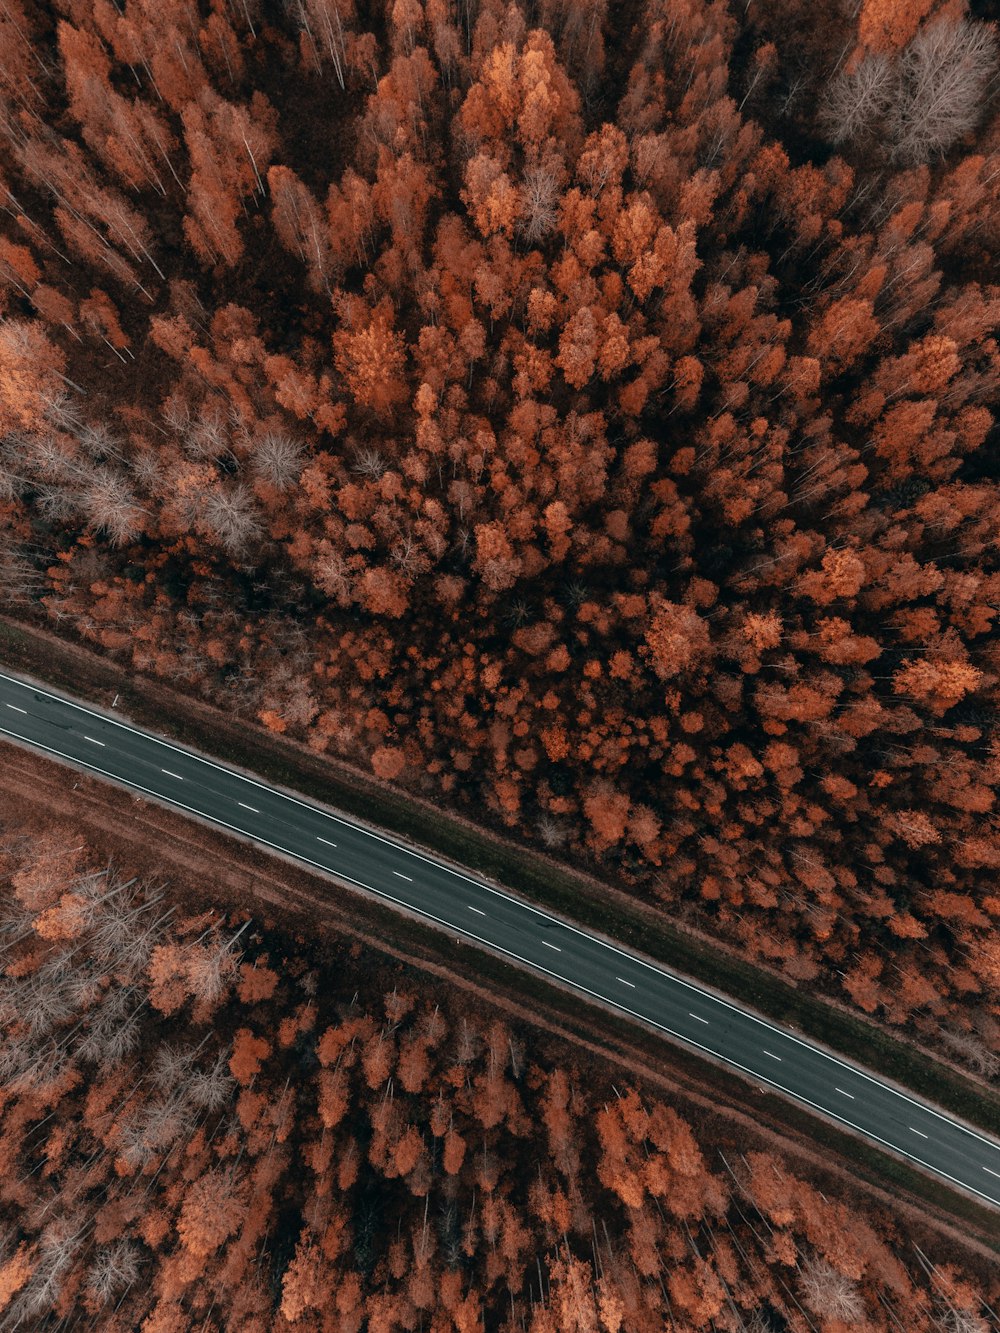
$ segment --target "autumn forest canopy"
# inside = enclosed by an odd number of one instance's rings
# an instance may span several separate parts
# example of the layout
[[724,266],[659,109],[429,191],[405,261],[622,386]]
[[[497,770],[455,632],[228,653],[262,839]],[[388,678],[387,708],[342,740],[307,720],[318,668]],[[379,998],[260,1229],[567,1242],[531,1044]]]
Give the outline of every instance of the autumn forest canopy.
[[1000,991],[997,690],[998,380],[1000,141],[996,32],[983,14],[956,1],[731,4],[701,0],[385,0],[156,0],[7,0],[0,12],[0,581],[6,606],[252,720],[605,874],[641,897],[885,1022],[905,1022],[983,1075],[996,1075]]

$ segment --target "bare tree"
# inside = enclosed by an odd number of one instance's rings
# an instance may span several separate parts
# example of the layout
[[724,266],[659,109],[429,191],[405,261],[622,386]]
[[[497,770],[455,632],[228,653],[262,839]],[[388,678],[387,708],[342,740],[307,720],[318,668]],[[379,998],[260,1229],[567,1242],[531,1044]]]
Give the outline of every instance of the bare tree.
[[65,391],[60,391],[47,400],[44,409],[45,416],[54,426],[71,434],[77,434],[83,427],[83,422],[77,402]]
[[977,1312],[951,1307],[946,1313],[942,1322],[942,1327],[946,1333],[989,1333],[989,1325]]
[[373,480],[378,480],[386,470],[386,463],[380,451],[373,447],[362,447],[357,452],[351,470],[357,474]]
[[544,238],[554,227],[558,213],[559,185],[557,174],[543,162],[529,167],[524,174],[520,195],[520,214],[519,225],[522,233],[529,242],[536,242]]
[[29,601],[36,593],[40,593],[45,585],[44,575],[34,565],[22,547],[4,540],[0,546],[0,601],[14,606]]
[[105,467],[99,470],[81,498],[82,506],[88,522],[96,529],[103,530],[112,546],[119,546],[135,538],[141,530],[143,511],[132,488],[120,471]]
[[122,1238],[99,1248],[88,1275],[87,1286],[92,1297],[103,1306],[135,1284],[140,1274],[140,1253],[136,1244]]
[[40,1327],[39,1321],[49,1314],[58,1300],[65,1279],[82,1244],[82,1235],[86,1224],[73,1217],[60,1217],[46,1227],[40,1238],[36,1263],[28,1283],[15,1297],[4,1313],[4,1326],[12,1328]]
[[908,162],[921,162],[944,154],[958,139],[975,129],[986,105],[988,85],[997,72],[997,39],[992,27],[965,19],[946,19],[922,27],[899,58],[899,93],[894,102],[892,116],[896,156]]
[[565,831],[556,820],[547,814],[543,814],[538,820],[536,826],[540,838],[544,846],[549,849],[560,847],[565,843],[567,835]]
[[214,487],[204,496],[201,506],[201,521],[208,534],[216,539],[231,556],[241,556],[260,535],[262,530],[250,493],[245,486],[238,485],[230,489]]
[[313,577],[316,584],[323,592],[343,606],[349,605],[351,593],[351,578],[345,557],[332,546],[330,542],[324,539],[318,545]]
[[235,1082],[228,1068],[229,1051],[227,1050],[220,1053],[207,1069],[195,1069],[191,1074],[189,1080],[190,1097],[194,1104],[208,1111],[218,1111],[230,1101]]
[[883,54],[867,54],[852,72],[838,71],[830,81],[820,106],[820,123],[827,137],[833,144],[856,143],[873,134],[888,112],[896,91],[897,78],[893,62]]
[[183,447],[190,456],[198,460],[209,461],[216,459],[229,448],[229,437],[226,412],[219,404],[206,403],[195,421],[187,425],[183,441]]
[[195,1052],[190,1048],[167,1042],[158,1047],[153,1058],[150,1073],[150,1077],[154,1087],[162,1093],[168,1093],[172,1090],[188,1084],[195,1059]]
[[804,1262],[800,1271],[799,1278],[803,1299],[812,1312],[821,1318],[838,1319],[847,1324],[861,1322],[865,1316],[865,1305],[857,1283],[841,1273],[820,1256],[814,1254]]
[[252,458],[253,469],[262,480],[279,490],[286,490],[296,482],[301,472],[303,451],[300,443],[284,433],[269,430],[255,442]]
[[975,1072],[988,1079],[995,1079],[1000,1073],[1000,1055],[989,1047],[977,1036],[971,1033],[945,1031],[942,1039],[952,1053],[971,1067]]
[[110,989],[101,1004],[93,1013],[75,1049],[77,1058],[94,1064],[106,1072],[118,1067],[139,1046],[142,1005],[137,1001],[133,986],[115,986]]
[[237,939],[249,927],[247,922],[230,937],[220,942],[218,934],[214,934],[204,941],[193,944],[187,952],[186,962],[189,981],[193,994],[205,1002],[214,1003],[221,998],[235,974],[241,955],[236,946]]

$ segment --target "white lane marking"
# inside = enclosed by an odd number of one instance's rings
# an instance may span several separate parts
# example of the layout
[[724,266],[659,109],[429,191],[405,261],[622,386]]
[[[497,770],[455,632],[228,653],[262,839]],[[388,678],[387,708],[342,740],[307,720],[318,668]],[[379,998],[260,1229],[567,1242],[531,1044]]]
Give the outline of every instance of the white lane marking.
[[241,801],[236,802],[243,808],[251,812],[256,813],[261,813],[258,809],[247,804]]
[[[905,1101],[994,1149],[998,1146],[996,1142],[959,1121],[935,1109],[932,1105],[919,1102],[902,1091],[887,1084],[858,1066],[852,1065],[835,1055],[794,1035],[791,1031],[777,1027],[771,1022],[721,995],[705,989],[698,985],[637,954],[632,954],[613,943],[546,912],[521,899],[480,881],[431,857],[401,845],[363,825],[293,795],[211,759],[190,748],[184,748],[133,725],[113,719],[35,684],[29,683],[0,670],[0,679],[38,695],[43,695],[59,704],[111,725],[115,726],[211,767],[230,776],[236,775],[243,781],[299,806],[313,813],[318,813],[331,820],[391,847],[397,851],[404,850],[409,855],[424,862],[439,871],[443,871],[520,907],[536,916],[573,932],[589,942],[618,955],[692,992],[702,998],[710,1000],[808,1050],[812,1055],[821,1057]],[[823,1114],[832,1115],[868,1137],[898,1151],[922,1165],[926,1164],[871,1132],[860,1127],[796,1093],[788,1093]],[[31,745],[57,755],[72,763],[82,763],[102,773],[113,780],[155,796],[161,795],[136,783],[130,783],[83,761],[35,741],[28,741]],[[223,820],[204,815],[196,809],[182,806],[199,817],[207,818],[244,836],[244,831],[227,824]],[[637,1014],[632,1015],[643,1021],[649,1022],[683,1041],[696,1045],[692,1040]],[[541,966],[487,941],[481,941],[532,967]],[[928,1168],[957,1184],[963,1184],[937,1167]],[[255,840],[284,853],[284,849],[253,834]],[[363,888],[386,897],[383,890],[373,889],[359,881],[349,880]],[[607,999],[573,982],[569,982],[576,988],[599,999]],[[732,1065],[755,1077],[755,1072],[730,1059]],[[301,856],[304,861],[328,873],[328,868]],[[26,739],[16,733],[9,733],[0,727],[0,731],[21,742]],[[428,912],[421,912],[430,919],[448,925]],[[991,1202],[1000,1204],[1000,1200],[981,1194],[979,1195]],[[634,989],[634,984],[619,978],[615,978]],[[339,878],[350,880],[347,876],[340,872]],[[710,1048],[702,1048],[714,1055]],[[181,802],[172,802],[180,806]]]
[[467,905],[468,909],[472,911],[477,914],[485,917],[486,913],[480,909]]
[[783,1058],[777,1055],[765,1049],[764,1048],[763,1053],[771,1058],[776,1060],[780,1062]]
[[561,952],[561,948],[545,940],[542,940],[541,943],[547,947],[557,952]]
[[914,1128],[915,1127],[910,1126],[910,1131],[925,1139],[929,1139],[929,1136],[921,1131]]
[[27,710],[12,704],[8,703],[7,702],[6,706],[14,711],[27,715]]
[[706,1019],[690,1011],[689,1012],[689,1016],[704,1024],[709,1025],[709,1020]]
[[170,770],[164,769],[166,768],[161,768],[161,772],[178,780],[184,780],[182,776]]
[[406,875],[401,872],[393,870],[393,874],[409,882],[413,882],[411,877]]
[[854,1095],[838,1087],[835,1087],[835,1091],[854,1101],[855,1097]]
[[[924,1167],[943,1178],[971,1192],[995,1205],[1000,1206],[1000,1198],[988,1195],[969,1184],[954,1177],[938,1167],[933,1166],[904,1149],[894,1144],[869,1130],[863,1129],[845,1117],[838,1114],[802,1095],[791,1090],[733,1059],[721,1056],[711,1048],[662,1024],[636,1011],[630,1009],[619,1001],[592,991],[579,983],[570,981],[539,964],[523,957],[487,939],[465,930],[466,936],[477,941],[493,951],[504,954],[551,977],[557,981],[570,985],[576,990],[602,1002],[610,1002],[623,1012],[664,1032],[686,1045],[693,1047],[716,1059],[721,1059],[734,1068],[746,1074],[753,1081],[760,1080],[783,1092],[820,1113],[838,1121],[857,1131],[863,1136],[881,1144],[892,1151]],[[300,853],[288,853],[286,849],[259,836],[248,834],[243,830],[217,817],[204,815],[201,811],[172,798],[166,798],[160,793],[136,783],[127,783],[115,774],[87,761],[82,760],[39,742],[26,742],[24,737],[0,727],[0,733],[22,743],[55,755],[62,758],[71,764],[78,764],[101,774],[126,789],[140,790],[156,799],[168,801],[172,805],[185,810],[197,817],[209,819],[213,823],[226,828],[239,836],[250,838],[258,844],[269,847],[283,855],[293,854],[300,860],[327,874],[335,873],[337,879],[350,884],[393,902],[400,907],[411,909],[411,905],[395,898],[384,890],[368,885],[361,881],[356,880],[342,872],[331,872],[328,867],[314,861]],[[432,913],[421,910],[422,916],[450,930],[453,925]],[[920,1109],[929,1111],[948,1123],[964,1129],[958,1122],[948,1121],[946,1117],[928,1107]],[[972,1134],[991,1147],[997,1147],[994,1143],[977,1134]],[[4,677],[0,674],[0,678],[5,678],[23,686],[23,682],[17,681],[16,678]],[[727,1006],[741,1013],[734,1004]],[[69,702],[52,695],[59,702]],[[656,971],[660,971],[647,964],[642,964]],[[869,1077],[869,1082],[878,1083],[875,1079]],[[808,1047],[808,1043],[798,1042],[802,1045]],[[304,806],[305,802],[295,802]],[[642,962],[641,958],[632,960]],[[697,990],[696,986],[687,988]],[[538,911],[537,915],[546,915]],[[576,931],[581,935],[586,932]],[[188,754],[187,750],[179,752]],[[624,982],[631,987],[632,983]],[[614,951],[624,953],[620,949]],[[625,957],[633,957],[625,953]],[[221,769],[220,765],[213,766]],[[25,686],[23,688],[37,688]],[[616,979],[624,981],[621,977]],[[78,705],[70,705],[78,708]],[[863,1073],[859,1070],[854,1072]]]
[[85,734],[84,739],[105,749],[105,743],[90,736]]
[[984,1166],[982,1169],[986,1172],[1000,1179],[1000,1173],[994,1171],[990,1168]]
[[635,989],[635,984],[624,979],[625,978],[617,977],[615,979],[629,987]]
[[329,841],[317,835],[317,840],[331,847],[337,847],[337,844]]

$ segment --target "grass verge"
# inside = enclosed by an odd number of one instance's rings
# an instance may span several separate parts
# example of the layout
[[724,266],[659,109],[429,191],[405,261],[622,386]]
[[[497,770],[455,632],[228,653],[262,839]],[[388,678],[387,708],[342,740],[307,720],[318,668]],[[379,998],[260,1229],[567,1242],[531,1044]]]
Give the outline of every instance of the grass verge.
[[[327,804],[497,880],[529,900],[641,952],[683,974],[711,986],[902,1085],[970,1123],[1000,1137],[1000,1097],[875,1024],[864,1021],[719,947],[677,928],[652,909],[627,902],[619,890],[605,891],[594,880],[470,826],[467,822],[370,780],[341,764],[315,756],[295,744],[143,678],[136,678],[120,665],[21,622],[0,618],[0,663],[106,708],[118,694],[117,711],[136,723]],[[867,1152],[923,1181],[922,1175],[782,1101],[781,1105],[816,1128],[812,1136],[822,1142],[823,1131],[848,1141],[859,1165]],[[525,992],[536,981],[518,968]]]

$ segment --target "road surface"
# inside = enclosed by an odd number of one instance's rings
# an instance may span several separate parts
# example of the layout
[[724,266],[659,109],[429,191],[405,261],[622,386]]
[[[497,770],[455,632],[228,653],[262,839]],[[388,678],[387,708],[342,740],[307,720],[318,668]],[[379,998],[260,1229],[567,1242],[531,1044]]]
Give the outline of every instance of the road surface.
[[519,900],[470,873],[463,873],[368,829],[147,732],[0,671],[0,732],[291,856],[496,951],[656,1027],[664,1033],[859,1133],[1000,1208],[1000,1145],[914,1097],[726,999]]

